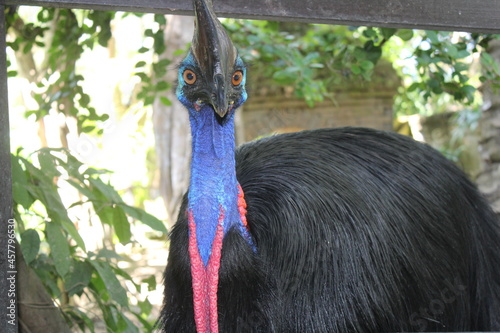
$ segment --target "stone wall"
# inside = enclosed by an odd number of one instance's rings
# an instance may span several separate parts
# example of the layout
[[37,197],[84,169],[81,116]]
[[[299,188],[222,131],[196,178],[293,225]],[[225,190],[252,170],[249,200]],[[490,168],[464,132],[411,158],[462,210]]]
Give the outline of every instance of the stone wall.
[[[500,221],[500,91],[491,89],[491,87],[487,86],[483,90],[484,110],[480,122],[480,150],[482,166],[481,171],[476,180],[480,190],[486,197],[492,205]],[[495,40],[490,43],[489,53],[500,65],[500,40]]]
[[390,64],[380,64],[376,70],[372,82],[354,82],[346,80],[345,84],[333,88],[332,99],[326,99],[310,108],[304,101],[293,96],[291,90],[286,88],[274,87],[268,82],[260,84],[263,88],[259,89],[256,85],[258,81],[254,78],[249,94],[249,98],[241,113],[238,137],[240,143],[276,133],[292,132],[301,130],[331,127],[356,126],[368,127],[385,130],[393,130],[393,99],[400,82]]
[[481,137],[480,146],[480,151],[481,159],[483,163],[483,167],[479,175],[476,180],[480,190],[486,197],[492,205],[500,220],[500,97],[496,96],[497,104],[492,106],[487,110],[483,111],[483,115],[480,124]]
[[328,127],[357,126],[368,127],[386,130],[392,130],[393,111],[392,106],[394,92],[366,93],[356,93],[343,92],[335,94],[335,101],[328,100],[317,104],[311,109],[304,101],[291,97],[272,96],[268,97],[257,97],[249,100],[245,107],[242,115],[244,124],[244,140],[248,141],[258,137],[271,134]]

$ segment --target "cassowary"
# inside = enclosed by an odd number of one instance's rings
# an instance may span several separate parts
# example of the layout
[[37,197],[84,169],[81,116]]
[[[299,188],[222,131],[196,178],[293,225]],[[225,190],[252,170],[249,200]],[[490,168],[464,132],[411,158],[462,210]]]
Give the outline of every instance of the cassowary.
[[326,129],[274,136],[243,145],[235,153],[234,112],[246,99],[246,68],[229,38],[213,12],[211,0],[194,0],[196,29],[191,49],[179,68],[177,95],[189,112],[193,143],[190,185],[177,222],[171,233],[169,258],[165,273],[164,303],[159,324],[163,332],[202,333],[278,332],[283,333],[500,330],[500,230],[493,212],[460,170],[430,147],[394,133],[358,128]]

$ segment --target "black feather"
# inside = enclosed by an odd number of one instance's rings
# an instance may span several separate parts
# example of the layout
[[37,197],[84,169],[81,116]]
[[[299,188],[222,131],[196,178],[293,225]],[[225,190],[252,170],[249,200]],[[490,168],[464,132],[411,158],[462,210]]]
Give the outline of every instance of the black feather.
[[[248,207],[247,219],[257,250],[256,254],[237,232],[229,232],[224,239],[218,296],[220,332],[312,332],[483,331],[500,330],[500,227],[493,212],[474,186],[459,169],[430,147],[397,134],[357,128],[342,128],[311,131],[276,136],[244,145],[236,153],[237,177],[244,191]],[[188,248],[187,219],[182,212],[171,236],[170,254],[165,274],[165,300],[160,321],[163,332],[195,332]],[[185,199],[181,212],[187,207]]]

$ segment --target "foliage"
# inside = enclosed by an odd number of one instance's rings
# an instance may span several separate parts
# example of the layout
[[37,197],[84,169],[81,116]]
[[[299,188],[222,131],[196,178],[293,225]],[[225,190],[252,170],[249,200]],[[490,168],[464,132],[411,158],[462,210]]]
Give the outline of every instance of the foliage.
[[[13,30],[16,37],[13,41],[7,43],[8,47],[27,56],[35,46],[43,48],[45,57],[40,66],[33,65],[29,70],[32,81],[37,84],[37,92],[32,95],[40,107],[35,110],[27,111],[26,116],[35,115],[37,120],[48,114],[52,110],[76,119],[78,131],[88,133],[93,131],[102,132],[96,129],[96,122],[101,122],[109,119],[107,114],[99,115],[90,103],[90,96],[84,92],[81,83],[85,78],[76,72],[76,62],[86,49],[92,49],[96,43],[105,46],[111,36],[110,25],[111,20],[114,16],[114,12],[84,11],[75,12],[75,11],[50,8],[41,8],[37,15],[37,23],[25,23],[15,11],[7,15],[7,29]],[[16,75],[16,71],[9,74]]]
[[[156,59],[150,66],[144,61],[140,61],[136,63],[137,72],[134,74],[141,79],[142,85],[141,90],[138,94],[138,98],[143,100],[145,105],[151,105],[157,97],[158,97],[163,104],[167,106],[171,105],[170,101],[167,97],[158,95],[171,87],[169,83],[164,78],[167,70],[167,66],[171,63],[169,59],[163,58],[165,59]],[[152,48],[144,46],[137,51],[140,53],[153,52],[157,57],[164,53],[166,47],[164,39],[164,30],[166,26],[166,19],[164,15],[155,14],[154,19],[158,26],[154,30],[150,28],[145,30],[145,37],[153,40]],[[148,71],[150,68],[152,76]]]
[[426,102],[432,97],[441,96],[451,96],[452,100],[448,99],[448,102],[457,101],[469,106],[473,105],[479,83],[490,80],[494,81],[500,77],[500,71],[494,66],[483,66],[483,76],[474,69],[476,54],[483,58],[491,58],[485,50],[493,35],[426,31],[420,33],[420,39],[412,54],[416,64],[417,73],[412,73],[413,82],[405,88],[406,99],[413,100],[420,98],[421,101]]
[[[20,149],[12,158],[13,178],[13,194],[16,208],[15,213],[22,252],[29,266],[34,269],[54,300],[58,304],[70,326],[77,326],[83,331],[95,331],[93,319],[102,318],[109,332],[151,332],[154,326],[149,317],[152,307],[148,299],[138,300],[137,307],[129,304],[129,297],[139,292],[141,284],[146,283],[152,291],[156,286],[155,276],[151,276],[138,283],[118,265],[126,260],[113,251],[116,242],[124,244],[135,242],[131,228],[137,221],[164,235],[168,232],[161,221],[141,209],[126,204],[108,180],[110,172],[84,165],[65,148],[55,149],[44,148],[26,157]],[[87,133],[98,136],[104,132],[100,124],[108,119],[108,115],[95,109],[92,105],[91,96],[84,91],[84,76],[78,73],[78,62],[84,53],[99,45],[106,48],[112,35],[111,22],[116,13],[87,10],[73,10],[42,8],[31,18],[20,17],[15,7],[9,7],[6,15],[9,38],[8,46],[15,52],[16,71],[11,68],[13,59],[8,60],[9,76],[24,76],[37,87],[31,94],[39,106],[26,112],[26,117],[38,121],[49,114],[59,114],[65,119],[74,119],[76,124],[76,135]],[[112,235],[108,245],[94,252],[88,250],[78,225],[84,222],[102,226]],[[167,89],[168,85],[160,79],[153,81],[145,69],[146,65],[137,64],[139,75],[143,80],[137,98],[142,99],[145,104],[150,104],[156,93]],[[163,30],[166,22],[163,16],[155,15],[157,27],[154,33],[151,29],[146,30],[146,39],[152,37],[154,41],[152,48],[145,47],[138,52],[157,56],[164,51]],[[153,61],[153,68],[159,78],[165,73],[168,60]],[[60,134],[62,139],[74,129],[68,127],[66,122]],[[68,202],[67,191],[71,187],[76,194],[74,202]],[[88,212],[87,220],[71,212],[76,210]],[[89,310],[79,306],[79,301],[88,302],[94,306]],[[63,146],[67,148],[67,142],[62,140]]]
[[[400,52],[407,56],[406,63],[398,69],[405,85],[401,92],[399,107],[405,113],[414,113],[420,111],[404,101],[424,106],[434,97],[451,96],[453,100],[470,106],[473,102],[479,82],[491,81],[498,82],[500,75],[498,64],[484,51],[492,38],[499,38],[491,35],[382,28],[333,26],[325,25],[236,20],[226,20],[225,25],[238,46],[243,56],[252,66],[252,70],[256,72],[260,83],[262,78],[272,78],[276,83],[293,87],[297,96],[303,98],[310,106],[331,94],[333,87],[347,80],[370,80],[377,62],[384,56],[396,60],[393,54]],[[480,54],[483,73],[475,83],[472,79],[475,54]]]
[[[72,299],[86,297],[89,302],[96,303],[110,332],[140,332],[125,313],[133,314],[142,324],[142,331],[151,331],[154,323],[147,321],[152,306],[147,299],[140,301],[138,309],[130,309],[127,292],[123,285],[123,281],[127,281],[138,291],[140,287],[129,274],[118,266],[119,261],[126,260],[109,248],[104,248],[95,253],[87,251],[83,238],[75,225],[84,221],[72,221],[68,213],[79,207],[95,212],[96,216],[91,216],[93,223],[99,221],[113,229],[117,241],[124,244],[133,240],[130,228],[132,221],[139,221],[162,233],[168,232],[162,222],[143,210],[125,204],[114,188],[102,179],[110,172],[103,170],[99,170],[85,166],[64,149],[52,149],[46,148],[38,151],[27,158],[22,156],[20,149],[12,158],[13,186],[13,196],[16,207],[15,216],[21,237],[21,248],[26,261],[36,272],[62,310],[68,322],[76,324],[83,330],[87,328],[94,333],[94,324],[89,313],[73,305]],[[66,205],[60,195],[59,187],[72,187],[78,191],[81,200]],[[156,283],[154,276],[144,281],[154,288]],[[28,218],[35,227],[27,228],[25,222]]]

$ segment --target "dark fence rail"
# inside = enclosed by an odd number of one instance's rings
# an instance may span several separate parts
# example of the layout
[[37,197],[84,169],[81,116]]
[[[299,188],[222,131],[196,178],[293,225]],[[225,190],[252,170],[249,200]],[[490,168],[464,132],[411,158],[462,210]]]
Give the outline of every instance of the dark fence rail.
[[[215,9],[219,16],[263,20],[270,20],[336,24],[360,26],[362,25],[388,27],[496,33],[500,33],[500,0],[494,0],[333,0],[213,0]],[[161,13],[169,14],[192,15],[192,1],[170,0],[1,0],[7,5],[31,5],[51,7],[95,9],[104,10]]]

